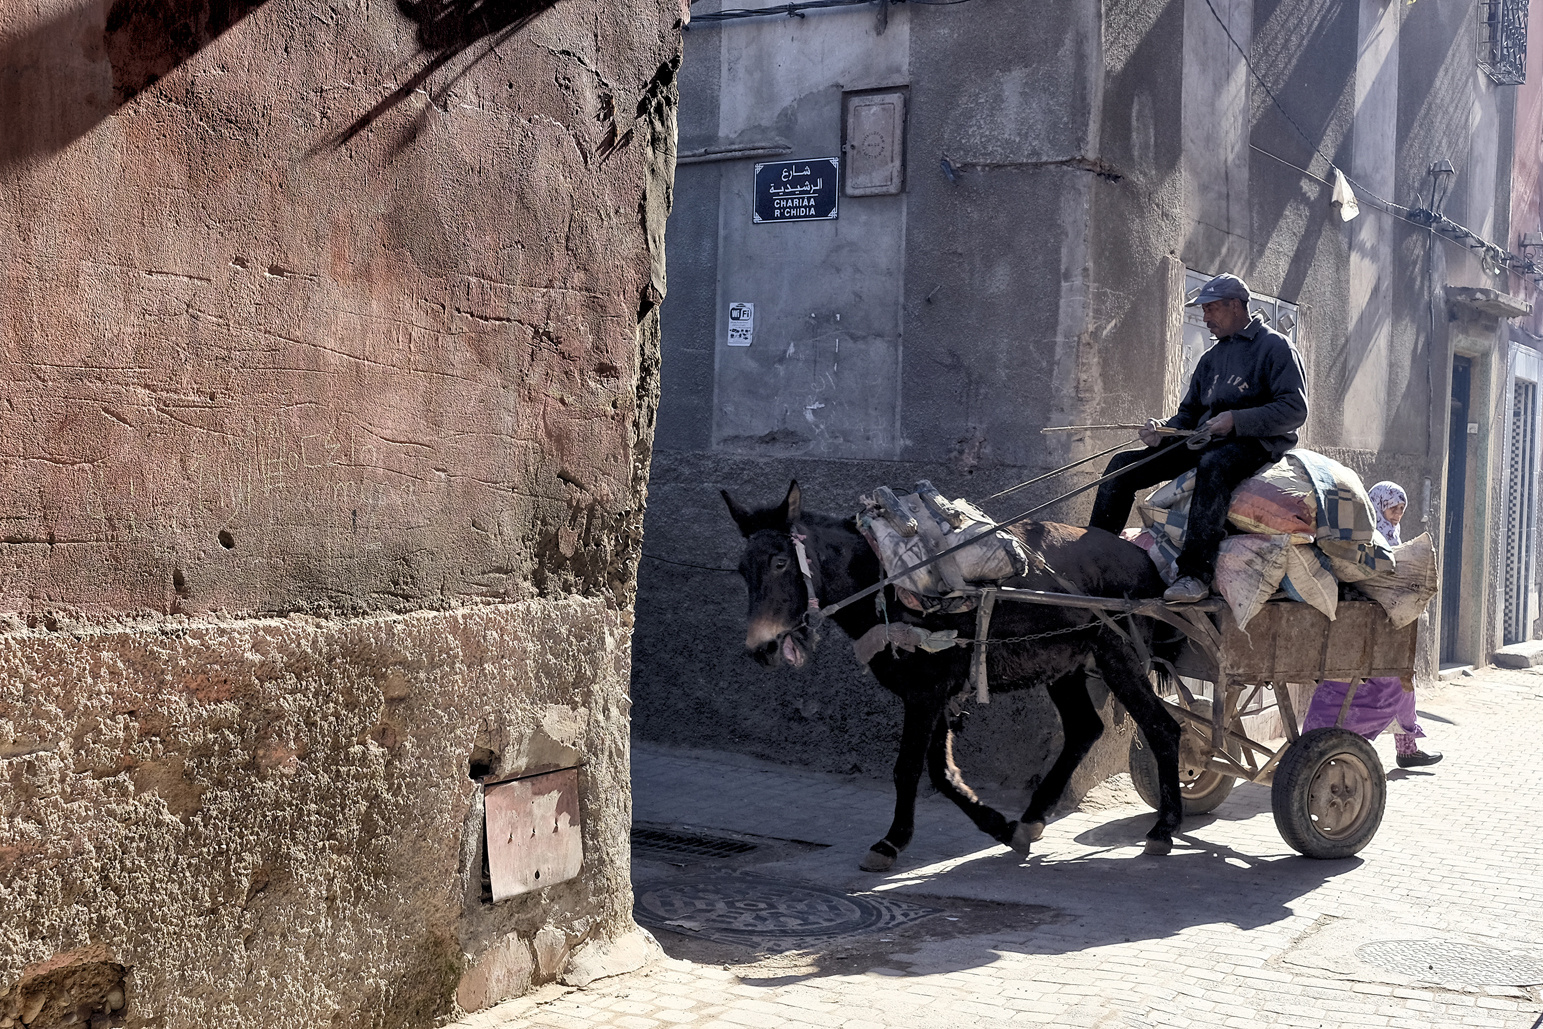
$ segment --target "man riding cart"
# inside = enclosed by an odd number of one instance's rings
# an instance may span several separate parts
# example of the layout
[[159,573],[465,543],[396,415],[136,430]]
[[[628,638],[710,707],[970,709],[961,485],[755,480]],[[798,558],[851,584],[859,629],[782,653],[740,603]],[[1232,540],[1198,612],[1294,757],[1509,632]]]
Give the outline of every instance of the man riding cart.
[[1184,544],[1176,563],[1178,577],[1163,595],[1168,602],[1198,602],[1209,595],[1218,549],[1225,535],[1229,504],[1235,489],[1266,465],[1277,461],[1299,441],[1296,432],[1307,418],[1305,379],[1299,354],[1287,338],[1267,326],[1260,314],[1249,314],[1250,289],[1239,277],[1225,273],[1209,280],[1187,306],[1201,306],[1206,326],[1218,340],[1199,361],[1178,412],[1162,424],[1152,418],[1139,433],[1148,450],[1120,453],[1109,462],[1104,475],[1114,474],[1139,462],[1140,466],[1109,479],[1098,488],[1090,525],[1118,534],[1126,525],[1137,490],[1173,479],[1193,468],[1197,476]]

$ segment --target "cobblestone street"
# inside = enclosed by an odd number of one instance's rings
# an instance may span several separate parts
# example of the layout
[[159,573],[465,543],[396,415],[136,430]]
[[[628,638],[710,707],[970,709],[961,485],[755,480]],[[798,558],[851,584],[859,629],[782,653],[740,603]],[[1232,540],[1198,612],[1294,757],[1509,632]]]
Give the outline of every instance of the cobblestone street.
[[[1432,769],[1398,770],[1388,734],[1376,741],[1390,783],[1386,817],[1375,840],[1355,859],[1322,863],[1295,856],[1277,834],[1266,788],[1241,784],[1215,814],[1187,820],[1171,857],[1143,858],[1139,844],[1153,817],[1120,777],[1099,789],[1081,811],[1051,823],[1028,861],[985,840],[953,806],[929,790],[920,801],[917,839],[889,875],[862,874],[856,863],[889,822],[890,791],[885,783],[806,773],[726,755],[686,754],[639,746],[634,756],[635,822],[769,837],[741,856],[675,859],[640,849],[633,876],[640,896],[666,897],[670,883],[752,876],[868,896],[892,919],[865,933],[774,955],[702,936],[687,917],[653,931],[668,956],[637,973],[574,989],[550,987],[463,1021],[464,1027],[698,1027],[988,1027],[1028,1024],[1100,1027],[1193,1026],[1487,1026],[1527,1029],[1543,1021],[1543,894],[1536,832],[1543,823],[1543,674],[1489,670],[1421,691],[1420,708],[1429,746],[1448,755]],[[1000,791],[980,791],[1001,809],[1017,812],[1023,798]]]

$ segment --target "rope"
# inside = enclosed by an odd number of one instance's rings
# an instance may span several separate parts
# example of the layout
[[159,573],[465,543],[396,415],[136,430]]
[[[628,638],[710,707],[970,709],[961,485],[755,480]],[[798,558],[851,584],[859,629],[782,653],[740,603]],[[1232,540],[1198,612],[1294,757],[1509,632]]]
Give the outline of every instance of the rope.
[[707,571],[737,574],[738,568],[727,568],[691,563],[658,556],[644,551],[641,556],[648,559],[662,563],[683,567]]

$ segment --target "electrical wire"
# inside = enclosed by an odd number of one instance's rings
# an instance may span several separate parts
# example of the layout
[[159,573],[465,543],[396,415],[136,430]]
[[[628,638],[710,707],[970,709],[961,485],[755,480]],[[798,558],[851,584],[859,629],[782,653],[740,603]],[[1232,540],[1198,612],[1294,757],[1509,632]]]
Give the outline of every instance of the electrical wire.
[[692,17],[691,24],[696,24],[780,15],[801,17],[804,10],[873,4],[874,0],[799,0],[774,7],[746,9],[727,9]]
[[823,9],[851,6],[868,6],[876,3],[883,4],[911,3],[926,6],[948,6],[969,2],[971,0],[794,0],[788,3],[770,7],[756,8],[734,8],[693,16],[687,26],[699,24],[784,15],[790,17],[803,17],[804,10]]
[[[1408,208],[1384,201],[1368,193],[1369,198],[1378,199],[1380,203],[1372,205],[1374,209],[1425,230],[1469,251],[1479,251],[1490,255],[1495,263],[1521,276],[1530,276],[1536,284],[1543,286],[1543,267],[1535,259],[1522,255],[1516,255],[1500,245],[1489,241],[1466,227],[1430,210]],[[1309,178],[1329,186],[1333,184],[1318,175],[1256,145],[1250,144],[1251,149]]]
[[1382,198],[1353,179],[1319,148],[1316,142],[1297,122],[1281,102],[1262,75],[1256,70],[1249,54],[1233,35],[1229,26],[1217,10],[1212,0],[1205,0],[1207,7],[1243,60],[1250,74],[1258,83],[1268,98],[1281,115],[1312,149],[1321,158],[1328,164],[1331,170],[1340,172],[1357,192],[1387,207],[1398,206]]
[[644,551],[642,557],[662,563],[699,570],[737,574],[738,569],[703,565],[661,557]]

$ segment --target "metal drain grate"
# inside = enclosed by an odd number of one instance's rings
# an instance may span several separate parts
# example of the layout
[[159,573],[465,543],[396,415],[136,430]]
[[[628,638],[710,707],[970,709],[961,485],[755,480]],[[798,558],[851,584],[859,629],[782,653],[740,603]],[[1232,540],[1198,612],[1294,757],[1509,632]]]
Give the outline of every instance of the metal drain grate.
[[881,895],[850,895],[821,885],[743,874],[719,874],[697,878],[669,880],[636,885],[634,918],[646,925],[720,942],[749,946],[766,951],[809,950],[838,940],[887,930],[934,915],[938,912]]
[[732,838],[634,825],[631,833],[632,847],[674,855],[714,858],[732,857],[757,850],[756,844]]
[[1530,986],[1543,984],[1543,963],[1531,958],[1510,954],[1496,948],[1452,941],[1434,940],[1391,940],[1364,944],[1355,951],[1358,958],[1380,968],[1426,982],[1451,983],[1475,986]]

